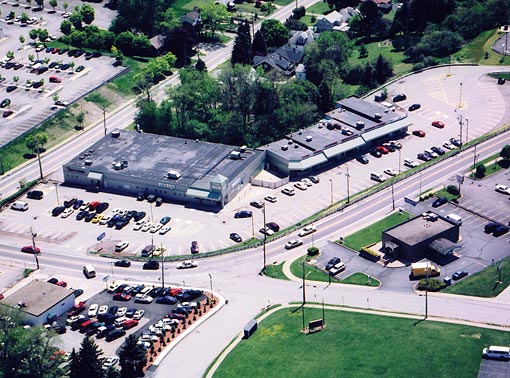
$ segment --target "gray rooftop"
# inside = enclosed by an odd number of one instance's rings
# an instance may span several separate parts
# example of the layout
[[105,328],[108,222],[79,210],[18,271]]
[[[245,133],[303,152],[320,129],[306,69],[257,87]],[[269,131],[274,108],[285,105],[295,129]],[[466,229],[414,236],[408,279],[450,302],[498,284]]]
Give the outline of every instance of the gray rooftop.
[[[230,179],[234,178],[244,167],[264,151],[248,149],[241,154],[241,159],[235,160],[228,158],[231,152],[240,148],[232,146],[160,135],[122,130],[114,130],[120,133],[119,137],[114,137],[110,134],[100,140],[66,164],[66,167],[103,173],[113,173],[130,177],[141,177],[148,180],[164,180],[168,171],[175,170],[180,171],[181,177],[178,182],[182,184],[199,188],[209,189],[209,183],[213,177],[219,174]],[[128,166],[121,170],[113,170],[112,162],[128,161]],[[85,167],[84,160],[92,160],[92,165]]]
[[456,226],[445,220],[438,218],[434,221],[428,220],[421,216],[419,216],[406,222],[384,231],[388,235],[405,243],[411,246],[419,243],[431,237]]
[[35,279],[2,300],[2,304],[17,308],[19,302],[25,302],[25,307],[21,310],[35,316],[40,315],[64,299],[70,296],[74,296],[73,291],[54,284],[49,283],[43,280],[39,280]]

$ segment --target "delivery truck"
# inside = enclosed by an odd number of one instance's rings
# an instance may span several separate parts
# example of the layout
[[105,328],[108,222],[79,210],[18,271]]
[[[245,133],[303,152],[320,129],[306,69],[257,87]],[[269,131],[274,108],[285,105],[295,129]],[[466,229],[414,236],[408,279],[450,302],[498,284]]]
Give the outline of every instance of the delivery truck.
[[439,276],[440,274],[440,268],[434,265],[429,262],[419,262],[417,263],[412,263],[411,266],[411,278],[422,278],[427,277],[427,275],[430,277]]

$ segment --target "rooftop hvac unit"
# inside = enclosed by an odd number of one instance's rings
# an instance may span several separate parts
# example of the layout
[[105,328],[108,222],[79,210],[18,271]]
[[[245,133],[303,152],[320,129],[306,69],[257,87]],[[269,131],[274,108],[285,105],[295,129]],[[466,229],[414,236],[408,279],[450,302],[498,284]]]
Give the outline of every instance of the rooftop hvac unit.
[[240,147],[240,152],[246,152],[246,151],[248,147],[245,145],[244,145]]
[[283,145],[282,147],[281,145],[281,149],[284,151],[287,151],[288,150],[288,146],[287,145]]
[[115,130],[111,132],[111,137],[114,138],[118,138],[120,136],[120,132],[119,130]]
[[307,142],[311,142],[313,138],[311,137],[313,136],[306,136],[305,139]]
[[375,113],[375,119],[381,119],[382,117],[383,116],[379,113]]
[[235,160],[239,160],[241,157],[241,153],[238,151],[232,151],[229,156],[231,158],[229,159]]
[[178,180],[181,176],[180,172],[177,170],[171,170],[167,172],[167,178],[169,179]]
[[363,121],[357,121],[356,124],[356,128],[359,130],[363,128],[364,128],[365,124]]

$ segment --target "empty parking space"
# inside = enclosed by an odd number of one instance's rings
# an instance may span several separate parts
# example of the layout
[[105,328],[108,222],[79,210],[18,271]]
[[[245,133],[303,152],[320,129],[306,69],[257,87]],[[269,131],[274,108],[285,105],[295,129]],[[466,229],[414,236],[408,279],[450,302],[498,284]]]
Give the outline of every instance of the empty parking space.
[[479,371],[478,378],[510,378],[510,363],[506,361],[499,361],[482,359]]

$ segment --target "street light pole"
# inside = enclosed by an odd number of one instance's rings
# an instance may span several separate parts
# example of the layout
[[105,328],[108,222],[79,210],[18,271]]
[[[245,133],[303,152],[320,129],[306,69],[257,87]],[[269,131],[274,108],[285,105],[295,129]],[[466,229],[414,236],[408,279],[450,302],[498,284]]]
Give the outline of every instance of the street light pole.
[[56,182],[54,183],[55,187],[56,195],[57,202],[57,206],[60,206],[58,192],[58,183]]
[[105,113],[105,106],[101,106],[103,113],[103,118],[104,132],[105,137],[107,134],[106,120]]
[[468,143],[468,142],[469,138],[468,140],[469,125],[469,121],[466,117],[465,122],[466,120],[466,143]]
[[161,263],[162,270],[161,275],[162,273],[162,279],[161,277],[162,284],[162,288],[166,287],[165,286],[165,281],[164,268],[165,254],[164,252],[162,242],[161,244],[161,248],[163,252],[162,253],[162,265]]
[[392,210],[395,210],[395,206],[394,189],[394,182],[392,179],[391,186],[392,202]]
[[333,183],[332,179],[329,179],[330,183],[330,195],[331,199],[330,203],[332,207],[333,204]]
[[474,151],[473,164],[473,169],[476,170],[476,162],[477,158],[476,149],[477,145],[475,143],[474,147]]
[[462,83],[460,83],[459,101],[458,109],[459,107],[459,109],[462,108]]
[[[266,268],[267,263],[266,262],[266,241],[267,235],[264,231],[263,246],[263,266],[262,273],[264,273]],[[262,209],[263,217],[263,228],[266,232],[266,216],[265,207],[265,203],[264,201]]]
[[429,261],[427,261],[426,281],[425,300],[425,316],[424,320],[427,319],[428,315],[428,294],[429,276],[429,270],[430,264],[429,266]]
[[211,301],[213,301],[213,295],[212,280],[212,275],[210,274],[208,274],[210,283],[210,289]]
[[462,149],[462,134],[463,122],[462,113],[459,117],[459,129],[460,127],[459,135],[460,145],[459,149]]
[[36,261],[36,269],[39,270],[39,268],[40,268],[38,259],[37,254],[35,242],[35,238],[37,235],[37,233],[34,233],[34,232],[31,226],[30,229],[30,233],[32,240],[33,253]]
[[40,154],[40,148],[41,147],[37,146],[37,152],[38,162],[40,174],[40,178],[41,180],[45,177],[43,175],[42,164]]
[[422,173],[420,170],[419,179],[419,195],[421,198],[422,190]]
[[400,175],[401,172],[401,149],[398,149],[398,168],[399,166],[398,171]]
[[304,334],[305,330],[305,305],[306,301],[305,288],[306,284],[305,283],[306,278],[305,273],[305,260],[303,257],[302,264],[302,331]]

